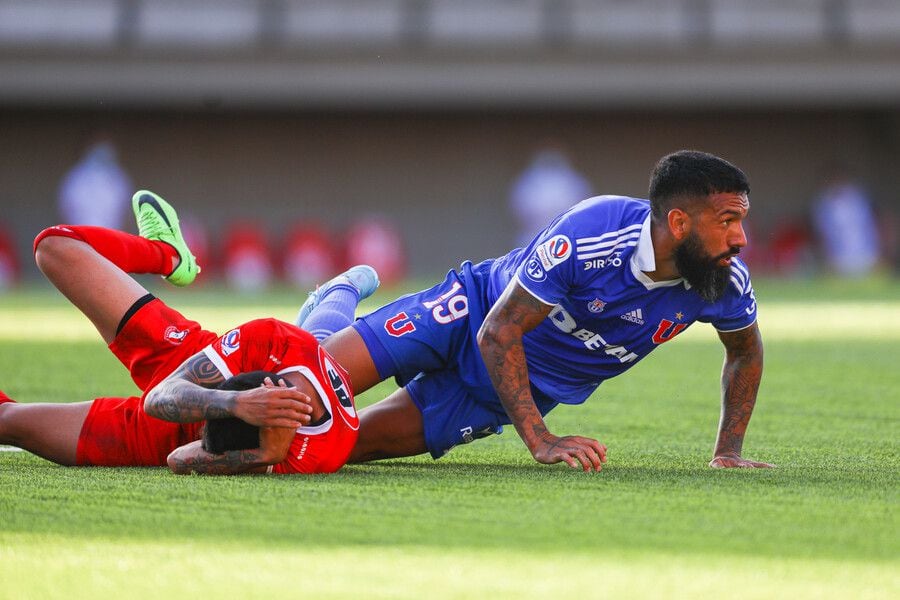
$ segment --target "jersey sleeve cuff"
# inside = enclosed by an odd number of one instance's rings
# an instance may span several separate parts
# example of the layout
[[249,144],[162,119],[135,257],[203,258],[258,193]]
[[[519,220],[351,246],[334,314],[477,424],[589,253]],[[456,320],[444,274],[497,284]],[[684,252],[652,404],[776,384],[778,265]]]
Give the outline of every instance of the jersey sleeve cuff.
[[514,277],[519,286],[540,302],[549,306],[556,306],[559,304],[557,302],[553,302],[546,300],[536,293],[527,287],[522,281],[517,272]]
[[225,362],[219,354],[213,350],[211,345],[203,349],[204,353],[222,374],[225,379],[231,378],[233,374]]
[[743,330],[750,327],[756,323],[758,319],[755,319],[748,324],[743,326],[731,329],[722,329],[715,327],[716,331],[720,333],[729,333]]

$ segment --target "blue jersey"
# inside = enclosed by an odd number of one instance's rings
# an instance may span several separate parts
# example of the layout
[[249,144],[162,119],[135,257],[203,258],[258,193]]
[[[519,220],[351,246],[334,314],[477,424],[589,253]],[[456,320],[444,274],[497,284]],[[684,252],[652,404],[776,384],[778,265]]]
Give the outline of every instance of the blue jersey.
[[655,282],[644,274],[656,270],[650,230],[650,204],[645,200],[616,196],[600,196],[585,200],[557,218],[524,249],[517,249],[500,258],[475,265],[463,264],[462,273],[468,295],[470,327],[477,332],[487,312],[513,279],[542,303],[553,306],[549,317],[524,336],[524,346],[531,383],[557,402],[575,404],[583,402],[603,381],[626,371],[663,343],[670,340],[697,321],[710,323],[721,332],[743,329],[756,321],[756,304],[748,270],[738,258],[731,259],[731,282],[724,296],[715,303],[706,302],[683,279]]

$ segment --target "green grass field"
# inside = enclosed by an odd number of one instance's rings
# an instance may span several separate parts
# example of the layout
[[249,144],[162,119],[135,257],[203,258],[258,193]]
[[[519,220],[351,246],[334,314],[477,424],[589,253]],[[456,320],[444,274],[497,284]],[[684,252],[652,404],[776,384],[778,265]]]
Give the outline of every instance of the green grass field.
[[[766,343],[766,372],[744,455],[778,464],[775,470],[715,471],[707,468],[719,413],[718,380],[722,350],[709,328],[699,324],[618,379],[606,383],[585,406],[559,408],[547,419],[554,432],[595,436],[610,446],[609,465],[598,475],[535,464],[513,431],[456,449],[440,461],[418,458],[347,467],[336,475],[308,477],[175,477],[163,469],[76,469],[59,467],[23,452],[0,452],[0,598],[242,598],[285,597],[332,598],[674,598],[900,598],[900,531],[898,527],[898,442],[900,431],[900,283],[879,281],[852,288],[836,282],[757,282],[761,326]],[[22,401],[60,402],[134,393],[133,385],[84,320],[61,296],[44,289],[0,296],[0,388]],[[255,316],[293,317],[297,295],[281,291],[262,298],[237,298],[212,291],[160,290],[164,300],[217,330]],[[385,383],[359,399],[368,405],[394,388]],[[390,299],[382,291],[372,302]]]

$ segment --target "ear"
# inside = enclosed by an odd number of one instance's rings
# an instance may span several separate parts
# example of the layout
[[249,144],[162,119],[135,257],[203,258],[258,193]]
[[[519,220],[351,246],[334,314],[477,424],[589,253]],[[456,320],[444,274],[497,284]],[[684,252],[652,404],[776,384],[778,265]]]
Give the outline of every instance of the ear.
[[688,213],[681,209],[676,208],[669,211],[667,217],[669,230],[672,236],[679,241],[683,240],[690,232],[691,220]]

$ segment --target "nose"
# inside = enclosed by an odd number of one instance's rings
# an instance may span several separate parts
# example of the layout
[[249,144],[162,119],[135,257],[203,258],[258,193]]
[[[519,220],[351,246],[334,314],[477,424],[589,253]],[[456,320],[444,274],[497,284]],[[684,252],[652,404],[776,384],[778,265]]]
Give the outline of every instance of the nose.
[[727,242],[729,246],[742,248],[747,245],[747,238],[744,229],[740,223],[736,223],[729,233],[729,236]]

